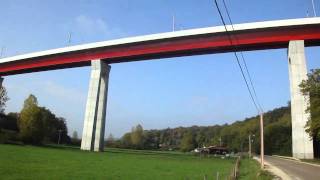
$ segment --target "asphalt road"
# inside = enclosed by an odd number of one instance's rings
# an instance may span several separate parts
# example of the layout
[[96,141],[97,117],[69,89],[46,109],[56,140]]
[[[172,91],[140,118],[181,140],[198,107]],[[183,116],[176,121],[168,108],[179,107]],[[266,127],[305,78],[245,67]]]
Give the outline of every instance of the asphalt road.
[[265,156],[265,161],[270,162],[268,163],[274,166],[275,166],[280,169],[292,178],[292,179],[297,180],[320,180],[320,167],[302,163],[297,162],[292,160],[288,160],[276,157],[269,156]]

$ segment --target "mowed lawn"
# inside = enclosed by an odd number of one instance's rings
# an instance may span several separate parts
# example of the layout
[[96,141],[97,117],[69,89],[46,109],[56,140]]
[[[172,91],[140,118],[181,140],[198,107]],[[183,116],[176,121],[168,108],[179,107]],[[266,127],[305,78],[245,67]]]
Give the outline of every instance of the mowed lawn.
[[229,174],[234,164],[235,159],[206,158],[179,153],[124,150],[110,149],[102,153],[84,152],[77,149],[68,148],[64,149],[28,146],[6,145],[0,145],[0,179],[79,179],[104,179],[111,180],[115,179],[142,180],[170,180],[183,180],[187,179],[190,180],[203,179],[206,174],[209,180],[216,176],[218,171],[221,179],[225,179]]

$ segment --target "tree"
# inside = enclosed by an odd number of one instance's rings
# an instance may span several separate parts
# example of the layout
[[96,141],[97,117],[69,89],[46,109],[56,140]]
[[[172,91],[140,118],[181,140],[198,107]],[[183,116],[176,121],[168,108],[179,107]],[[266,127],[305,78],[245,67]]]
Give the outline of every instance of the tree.
[[115,140],[113,135],[110,133],[107,139],[107,141],[111,143]]
[[188,131],[188,132],[184,134],[182,140],[181,139],[180,150],[184,152],[185,152],[193,150],[195,147],[195,142],[193,134],[191,131]]
[[71,141],[72,144],[75,145],[79,146],[81,143],[81,139],[79,139],[78,134],[78,132],[77,131],[73,131]]
[[279,121],[268,124],[265,128],[264,135],[264,139],[265,147],[265,154],[269,154],[286,155],[291,155],[292,147],[292,142],[290,137],[289,139],[288,136],[291,137],[292,132],[291,123],[291,118],[289,110],[288,112],[283,115],[279,120]]
[[70,138],[67,133],[68,133],[68,131],[65,119],[60,117],[58,117],[48,109],[44,107],[39,107],[40,113],[40,118],[43,124],[44,132],[44,138],[45,142],[56,143],[59,141],[59,135],[60,137],[60,143],[66,143],[70,141]]
[[73,131],[72,138],[74,140],[78,140],[78,135],[77,131]]
[[56,127],[56,133],[55,131],[56,136],[54,140],[52,141],[56,142],[58,141],[59,135],[60,133],[60,143],[69,143],[71,142],[71,138],[68,135],[68,131],[66,121],[66,119],[62,117],[59,117],[55,119],[54,124],[55,129]]
[[1,128],[14,131],[18,131],[18,128],[17,123],[19,115],[18,113],[13,113],[11,112],[6,115],[3,114],[1,119],[0,117],[0,130]]
[[116,147],[114,146],[115,144],[115,140],[114,136],[110,133],[105,142],[105,146],[108,147]]
[[36,144],[40,144],[42,141],[44,137],[44,124],[41,118],[41,112],[39,107],[38,106],[37,98],[33,95],[32,94],[24,101],[24,105],[22,110],[21,111],[19,119],[18,124],[20,131],[20,135],[23,141],[29,143]]
[[45,131],[44,130],[45,141],[52,142],[56,142],[56,139],[55,141],[57,134],[56,136],[57,129],[54,124],[55,124],[56,118],[56,117],[50,110],[45,108],[46,107],[39,107],[40,112],[41,116],[41,120],[42,120]]
[[151,131],[144,131],[143,135],[144,139],[143,149],[158,149],[159,147],[159,141],[160,133],[159,135],[158,131],[154,130],[149,130]]
[[6,91],[5,87],[1,86],[0,89],[0,114],[3,114],[5,109],[6,103],[9,99],[7,95],[7,91]]
[[142,148],[143,142],[143,128],[139,123],[137,126],[132,128],[131,137],[131,141],[132,145],[136,146],[135,147],[135,148],[140,149]]
[[132,148],[131,145],[132,147],[131,137],[131,133],[125,133],[121,139],[121,143],[124,148]]
[[312,72],[308,74],[308,79],[303,81],[300,85],[301,89],[301,92],[305,95],[310,95],[310,104],[308,108],[307,107],[307,112],[311,112],[311,117],[307,122],[306,127],[306,131],[309,135],[310,137],[315,139],[319,141],[320,139],[320,69],[316,69],[311,71]]
[[196,142],[198,147],[200,147],[204,146],[206,140],[205,131],[202,129],[203,130],[199,130],[201,131],[197,133],[196,138]]

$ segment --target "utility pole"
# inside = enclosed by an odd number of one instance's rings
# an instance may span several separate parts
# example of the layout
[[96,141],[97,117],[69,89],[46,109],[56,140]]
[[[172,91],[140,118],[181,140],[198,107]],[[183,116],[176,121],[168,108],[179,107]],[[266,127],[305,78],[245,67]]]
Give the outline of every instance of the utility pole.
[[69,31],[68,42],[68,47],[71,43],[72,33],[70,32]]
[[0,54],[0,58],[2,58],[4,53],[5,48],[6,47],[2,46]]
[[251,135],[250,133],[248,137],[249,143],[249,158],[251,158]]
[[172,20],[172,30],[174,33],[175,29],[175,15],[173,15]]
[[264,125],[263,118],[263,112],[261,112],[260,117],[260,139],[261,137],[260,142],[260,155],[261,165],[261,169],[264,169],[264,131],[263,133],[264,128],[263,125],[264,127],[263,123]]
[[312,1],[312,4],[314,15],[315,18],[317,16],[316,13],[315,7],[314,0],[310,0]]
[[248,137],[249,143],[249,158],[253,157],[252,156],[252,144],[253,140],[252,137],[255,137],[255,134],[251,135],[250,133]]
[[60,129],[58,130],[59,134],[58,141],[58,146],[60,144],[61,134],[62,130]]
[[222,140],[221,135],[219,139],[220,144],[219,144],[221,148],[222,146]]

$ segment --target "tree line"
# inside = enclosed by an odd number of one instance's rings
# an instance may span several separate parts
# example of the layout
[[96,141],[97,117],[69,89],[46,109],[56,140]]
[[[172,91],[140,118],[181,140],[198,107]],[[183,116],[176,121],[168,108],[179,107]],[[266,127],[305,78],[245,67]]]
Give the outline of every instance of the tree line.
[[[235,152],[241,152],[248,151],[248,137],[250,134],[253,140],[252,146],[254,152],[259,153],[260,149],[260,135],[259,116],[255,116],[229,124],[209,126],[198,126],[186,127],[170,128],[159,130],[144,130],[141,125],[134,127],[131,132],[126,133],[121,139],[115,140],[111,134],[106,142],[107,146],[125,148],[144,149],[167,150],[173,150],[190,151],[198,147],[213,145],[219,145],[224,146]],[[292,143],[291,112],[290,101],[287,106],[274,109],[264,114],[264,132],[265,154],[292,155]],[[310,104],[306,111],[310,112],[311,116],[308,120],[305,127],[307,132],[314,143],[314,147],[315,157],[320,157],[320,69],[314,69],[308,75],[308,79],[303,81],[300,85],[301,91],[304,95],[310,95]]]
[[[248,151],[248,136],[251,135],[253,142],[253,149],[257,154],[259,151],[260,141],[259,116],[255,116],[244,120],[235,122],[231,124],[227,124],[210,126],[198,126],[186,127],[168,128],[160,130],[144,130],[140,124],[130,130],[132,131],[124,134],[122,138],[117,140],[111,135],[106,140],[106,146],[137,149],[162,150],[180,150],[185,152],[193,150],[198,147],[214,145],[227,147],[234,152],[241,152]],[[276,154],[287,155],[291,154],[291,123],[290,108],[288,107],[277,108],[264,114],[265,130],[265,148],[267,154]]]
[[[18,113],[9,113],[6,115],[3,110],[5,103],[1,106],[0,115],[0,142],[4,143],[17,142],[22,142],[26,144],[31,144],[38,145],[44,143],[69,143],[72,141],[68,135],[68,130],[66,121],[63,117],[58,117],[48,109],[44,107],[39,106],[37,99],[32,93],[24,102],[22,110]],[[5,99],[8,100],[8,98]]]

